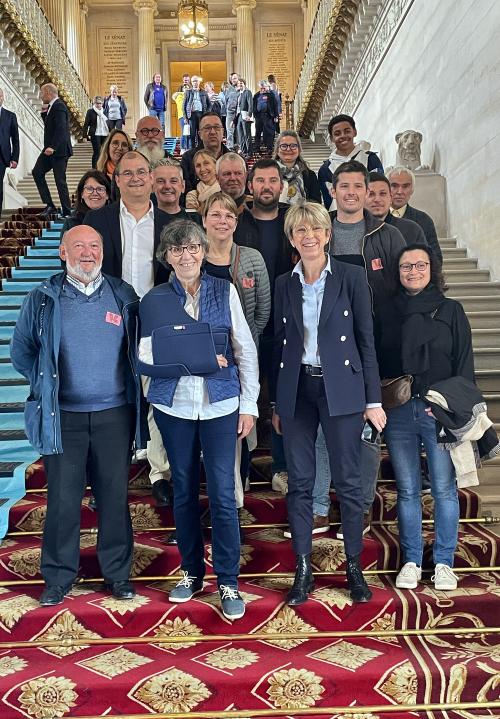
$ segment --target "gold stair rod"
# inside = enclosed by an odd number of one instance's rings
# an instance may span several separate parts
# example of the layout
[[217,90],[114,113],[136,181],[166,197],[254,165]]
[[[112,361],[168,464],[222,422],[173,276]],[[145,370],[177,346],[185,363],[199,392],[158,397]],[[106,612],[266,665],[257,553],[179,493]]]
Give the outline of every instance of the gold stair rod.
[[[500,516],[484,516],[476,518],[462,518],[458,521],[465,524],[472,523],[491,525],[489,524],[500,524]],[[274,528],[287,528],[289,523],[275,523],[271,524],[263,523],[255,523],[247,525],[241,525],[243,529],[252,530]],[[41,536],[44,530],[22,531],[7,532],[4,538],[9,538],[23,536]],[[152,532],[167,532],[175,530],[175,526],[163,526],[165,527],[143,528],[137,528],[133,530],[135,533]],[[392,520],[372,520],[369,525],[376,526],[392,526],[397,524],[397,519]],[[89,528],[80,528],[80,534],[82,535],[99,533],[96,526]],[[434,524],[434,519],[423,519],[422,524]],[[342,522],[330,522],[330,527],[340,526]],[[212,529],[212,525],[206,525],[201,529]]]
[[500,634],[500,627],[493,627],[467,628],[463,627],[458,629],[449,628],[417,629],[345,631],[337,630],[333,631],[274,633],[249,633],[210,635],[175,635],[156,637],[110,637],[73,639],[69,638],[11,642],[0,642],[0,650],[7,649],[21,649],[59,646],[70,647],[79,647],[128,644],[132,645],[149,644],[190,643],[195,644],[199,642],[278,641],[286,641],[294,639],[303,640],[324,640],[355,637],[376,638],[419,636],[467,636],[484,634],[493,635]]
[[[291,571],[289,572],[269,572],[239,573],[239,579],[275,578],[294,578],[295,573]],[[184,578],[180,575],[164,575],[162,576],[145,576],[131,577],[129,581],[138,582],[152,582],[179,581]],[[453,567],[453,573],[463,573],[478,574],[496,572],[500,571],[500,566],[491,566],[487,567]],[[43,579],[29,579],[21,578],[18,580],[12,580],[0,581],[0,587],[16,586],[21,584],[27,586],[41,585],[45,583]],[[399,573],[400,569],[363,569],[364,576],[379,575],[394,575]],[[313,575],[317,577],[340,577],[345,578],[345,571],[341,570],[335,571],[313,571]],[[74,586],[78,586],[81,584],[104,584],[104,579],[102,578],[84,578],[75,583]],[[215,574],[205,574],[204,580],[214,580],[217,578]],[[430,574],[435,569],[423,569],[423,574]]]
[[[275,717],[279,719],[291,716],[290,711],[299,716],[315,716],[384,713],[408,712],[409,713],[451,710],[455,711],[473,709],[491,709],[500,708],[500,702],[496,701],[486,702],[462,702],[427,704],[408,704],[341,707],[337,706],[291,710],[286,709],[211,711],[180,713],[154,713],[155,719],[256,719],[260,717]],[[144,714],[106,715],[106,719],[151,719],[152,713]],[[85,716],[78,719],[102,719],[102,717],[94,716]]]

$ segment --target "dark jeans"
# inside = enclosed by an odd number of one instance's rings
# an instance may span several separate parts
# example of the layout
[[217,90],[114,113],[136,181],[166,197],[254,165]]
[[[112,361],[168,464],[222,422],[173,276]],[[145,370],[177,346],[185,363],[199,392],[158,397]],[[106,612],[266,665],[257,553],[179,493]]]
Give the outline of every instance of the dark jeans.
[[91,135],[90,140],[92,145],[93,151],[92,158],[91,162],[94,169],[96,168],[97,161],[99,157],[101,148],[104,143],[106,139],[106,136],[96,135]]
[[123,122],[122,119],[112,120],[107,120],[108,127],[110,131],[113,129],[117,129],[121,130],[123,126]]
[[7,167],[7,166],[4,165],[2,160],[0,158],[0,213],[1,213],[3,205],[3,186],[4,178]]
[[61,205],[62,214],[70,214],[71,210],[71,205],[66,178],[66,171],[68,160],[68,156],[60,157],[48,156],[42,153],[38,158],[32,171],[32,175],[42,200],[48,206],[55,206],[51,196],[50,191],[45,176],[49,171],[53,170],[54,177]]
[[44,528],[41,561],[41,573],[47,585],[67,585],[75,580],[79,569],[81,504],[87,481],[87,465],[91,468],[88,478],[98,506],[98,530],[97,553],[101,570],[105,581],[111,583],[128,579],[132,560],[133,538],[128,502],[128,482],[135,413],[133,406],[126,405],[93,413],[60,411],[63,453],[43,456],[47,479],[47,512]]
[[313,494],[316,471],[315,445],[319,423],[321,423],[329,454],[331,471],[335,477],[336,491],[340,504],[345,550],[348,555],[359,555],[362,549],[363,513],[363,497],[359,461],[361,437],[363,423],[362,412],[330,417],[322,378],[301,374],[299,382],[294,418],[281,417],[284,445],[288,471],[287,511],[292,535],[293,548],[296,554],[309,554],[312,548]]
[[237,135],[238,135],[240,151],[246,156],[252,155],[251,138],[251,127],[252,123],[247,121],[243,120],[241,115],[242,114],[238,115]]
[[208,420],[188,420],[169,415],[154,408],[154,418],[161,434],[169,458],[174,489],[174,516],[182,569],[192,576],[203,577],[205,572],[203,535],[200,520],[199,497],[200,465],[200,447],[203,454],[203,461],[206,477],[212,524],[212,540],[213,566],[219,585],[237,586],[240,556],[239,526],[235,498],[235,481],[234,470],[238,412]]
[[255,115],[255,142],[254,147],[257,152],[260,150],[262,136],[263,136],[263,140],[269,154],[271,154],[273,150],[275,130],[275,124],[273,119],[266,113],[259,113]]

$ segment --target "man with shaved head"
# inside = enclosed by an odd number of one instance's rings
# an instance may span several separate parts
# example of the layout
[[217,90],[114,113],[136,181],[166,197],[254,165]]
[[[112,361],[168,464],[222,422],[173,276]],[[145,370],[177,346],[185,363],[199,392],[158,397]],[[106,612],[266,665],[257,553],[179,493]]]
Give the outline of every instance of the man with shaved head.
[[165,137],[164,129],[158,117],[152,116],[146,116],[139,119],[136,128],[136,147],[148,160],[153,165],[157,162],[163,159],[173,157],[170,153],[163,148]]
[[131,599],[136,593],[129,579],[132,558],[133,538],[127,499],[131,450],[134,434],[137,446],[142,446],[141,389],[135,366],[135,339],[139,299],[132,287],[124,281],[101,273],[103,250],[102,236],[89,226],[81,225],[68,230],[61,240],[60,257],[66,264],[66,270],[51,276],[31,292],[22,306],[11,343],[11,356],[14,367],[30,381],[30,394],[25,407],[26,434],[33,447],[42,454],[47,478],[47,510],[42,544],[41,573],[46,583],[39,602],[43,606],[59,605],[71,589],[79,570],[81,505],[88,478],[99,508],[97,554],[107,589],[117,599]]
[[53,171],[55,181],[61,205],[61,216],[67,218],[71,213],[71,203],[66,178],[66,170],[69,157],[73,154],[70,133],[69,113],[65,103],[59,98],[57,87],[51,83],[47,83],[40,88],[40,98],[46,109],[42,113],[44,124],[44,145],[32,171],[33,177],[42,200],[46,206],[42,213],[43,217],[48,217],[56,211],[45,176],[49,171]]

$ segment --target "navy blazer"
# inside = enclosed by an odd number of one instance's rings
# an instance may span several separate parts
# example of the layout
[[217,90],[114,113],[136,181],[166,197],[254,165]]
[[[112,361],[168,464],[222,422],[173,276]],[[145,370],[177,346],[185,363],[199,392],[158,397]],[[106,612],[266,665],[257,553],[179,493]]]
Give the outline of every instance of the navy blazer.
[[2,107],[0,111],[0,163],[9,168],[10,162],[18,162],[20,149],[18,125],[16,114]]
[[[327,275],[318,329],[318,342],[328,406],[330,416],[345,415],[364,411],[367,404],[381,402],[380,379],[374,343],[370,293],[364,270],[360,267],[344,263],[331,258],[332,273]],[[271,396],[275,387],[276,412],[279,416],[294,417],[304,343],[302,300],[302,288],[299,276],[293,272],[278,277],[275,287],[275,349],[273,359],[274,368]]]
[[[120,218],[120,202],[118,201],[97,210],[92,210],[86,213],[83,223],[92,227],[100,233],[103,238],[103,247],[104,251],[102,272],[118,278],[122,278],[122,244]],[[157,285],[167,281],[170,273],[156,260],[156,252],[160,242],[160,234],[162,229],[171,219],[169,215],[158,208],[154,206],[154,247],[153,254],[154,284]]]
[[44,150],[49,147],[54,148],[54,153],[51,157],[58,158],[72,156],[73,152],[71,143],[69,114],[67,106],[60,98],[56,98],[49,112],[43,112],[42,116],[44,123]]
[[434,222],[430,216],[426,213],[413,207],[408,204],[403,218],[415,222],[422,228],[428,244],[431,250],[442,263],[442,252],[440,247]]

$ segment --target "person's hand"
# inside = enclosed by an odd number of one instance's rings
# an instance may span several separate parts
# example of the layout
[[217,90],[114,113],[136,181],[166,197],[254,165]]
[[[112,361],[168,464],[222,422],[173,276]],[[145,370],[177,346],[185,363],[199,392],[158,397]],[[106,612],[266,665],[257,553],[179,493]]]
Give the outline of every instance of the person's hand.
[[15,161],[11,161],[10,164],[10,168],[12,169],[16,169],[18,165],[19,164]]
[[374,408],[367,408],[364,413],[364,419],[370,421],[376,429],[380,432],[384,429],[387,420],[385,412],[382,407],[376,407]]
[[240,414],[238,421],[238,439],[243,439],[249,434],[253,427],[254,423],[254,416],[247,414]]
[[277,414],[275,410],[273,410],[272,421],[272,425],[277,434],[282,435],[282,431],[281,424],[280,416]]
[[217,360],[218,362],[219,368],[224,368],[228,366],[228,362],[225,356],[221,355],[216,355]]
[[54,149],[50,147],[48,147],[44,150],[44,154],[47,156],[51,156],[53,153],[54,155]]
[[425,410],[426,414],[430,417],[431,417],[436,420],[436,418],[432,411],[432,410],[430,407],[426,407]]

